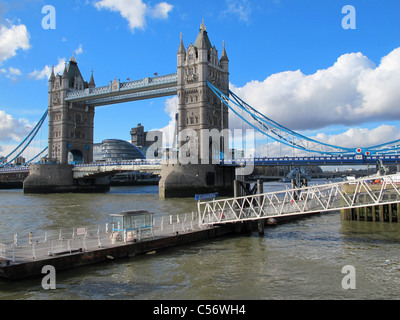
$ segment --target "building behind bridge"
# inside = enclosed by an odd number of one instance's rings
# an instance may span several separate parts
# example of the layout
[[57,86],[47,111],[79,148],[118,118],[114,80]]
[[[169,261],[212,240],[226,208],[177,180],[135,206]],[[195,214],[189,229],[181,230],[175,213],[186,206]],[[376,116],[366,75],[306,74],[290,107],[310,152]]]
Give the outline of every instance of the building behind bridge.
[[93,153],[93,157],[95,162],[111,162],[129,160],[146,159],[144,153],[136,146],[126,141],[117,139],[108,139],[98,144],[94,144]]
[[163,131],[150,131],[151,135],[147,132],[144,131],[144,126],[142,126],[140,122],[136,127],[132,128],[130,132],[131,136],[131,143],[141,150],[146,156],[146,157],[151,159],[159,157],[158,151],[156,149],[152,154],[148,153],[149,147],[156,143],[160,146],[162,146]]

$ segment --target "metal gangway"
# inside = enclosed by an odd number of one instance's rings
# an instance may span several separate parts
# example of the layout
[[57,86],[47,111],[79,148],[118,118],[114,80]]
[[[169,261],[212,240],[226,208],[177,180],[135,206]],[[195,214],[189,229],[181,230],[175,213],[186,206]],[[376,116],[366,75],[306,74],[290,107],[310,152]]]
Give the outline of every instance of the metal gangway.
[[347,181],[304,187],[300,189],[288,189],[280,191],[266,193],[232,198],[201,202],[198,202],[198,208],[200,224],[205,225],[215,225],[289,216],[330,212],[340,210],[400,203],[400,175],[388,175],[363,178],[352,181]]

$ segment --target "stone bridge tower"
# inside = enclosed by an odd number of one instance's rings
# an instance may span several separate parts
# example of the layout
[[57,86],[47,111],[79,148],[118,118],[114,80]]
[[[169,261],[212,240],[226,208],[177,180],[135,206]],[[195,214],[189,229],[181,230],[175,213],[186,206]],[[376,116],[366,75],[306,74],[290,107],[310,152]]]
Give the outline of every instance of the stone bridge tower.
[[43,164],[33,164],[30,168],[30,175],[24,180],[24,193],[83,192],[99,192],[108,191],[110,187],[108,178],[73,179],[73,166],[68,162],[83,163],[89,163],[93,161],[93,140],[94,106],[88,106],[83,102],[76,103],[68,102],[67,93],[95,87],[93,72],[89,83],[85,82],[78,67],[76,60],[73,56],[66,66],[62,75],[55,75],[53,69],[49,81],[49,91],[48,114],[49,118],[48,157],[50,161]]
[[159,186],[160,197],[174,197],[193,196],[200,193],[217,192],[221,194],[231,194],[233,189],[234,169],[218,165],[221,153],[228,152],[229,145],[228,136],[223,137],[223,129],[228,129],[228,109],[215,95],[207,85],[208,80],[225,94],[229,95],[229,62],[224,43],[220,58],[216,47],[211,44],[204,22],[200,26],[199,33],[195,42],[185,49],[182,34],[177,57],[177,92],[179,101],[178,118],[178,152],[177,159],[168,158],[162,168],[161,179]]
[[63,75],[54,76],[54,67],[49,80],[49,105],[48,109],[49,121],[49,135],[48,139],[49,153],[49,157],[51,160],[61,164],[67,164],[70,160],[76,163],[89,163],[93,161],[93,139],[94,117],[94,106],[88,106],[83,103],[74,103],[66,101],[67,93],[95,87],[93,72],[89,83],[85,82],[78,67],[76,59],[73,56],[65,67]]

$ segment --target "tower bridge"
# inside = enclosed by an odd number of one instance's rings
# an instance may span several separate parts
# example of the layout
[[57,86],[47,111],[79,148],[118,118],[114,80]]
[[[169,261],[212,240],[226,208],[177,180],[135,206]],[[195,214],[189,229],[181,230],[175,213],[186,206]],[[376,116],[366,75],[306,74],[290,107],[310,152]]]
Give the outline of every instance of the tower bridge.
[[[177,95],[178,103],[176,160],[172,161],[165,161],[152,167],[141,166],[141,170],[158,170],[161,174],[159,192],[161,197],[182,197],[196,194],[217,192],[221,195],[232,195],[236,170],[248,163],[255,165],[302,165],[397,164],[400,160],[400,140],[391,141],[380,145],[368,147],[355,146],[351,148],[332,145],[320,142],[295,132],[270,119],[249,105],[229,89],[230,64],[224,42],[220,53],[210,40],[204,21],[194,43],[186,47],[181,34],[177,55],[177,63],[176,72],[164,75],[125,82],[116,79],[103,86],[96,86],[92,70],[89,82],[84,80],[75,57],[71,58],[62,75],[54,73],[54,67],[49,79],[48,102],[48,142],[46,163],[30,165],[30,174],[24,182],[24,192],[52,192],[89,190],[102,190],[105,184],[104,176],[116,172],[129,170],[138,164],[93,166],[94,120],[96,107],[132,101]],[[253,130],[259,135],[292,149],[301,155],[294,157],[275,157],[261,156],[248,159],[230,159],[229,140],[229,113],[239,118],[241,122]],[[67,161],[72,154],[74,164],[82,162],[83,166],[74,167]],[[0,168],[5,167],[9,162],[0,159]],[[211,136],[209,132],[219,132],[217,137]],[[186,163],[178,160],[183,158],[190,161]],[[29,144],[32,139],[25,139]]]
[[[200,159],[208,158],[210,163],[205,165],[198,161],[192,161],[199,164],[182,165],[165,163],[161,168],[161,180],[159,186],[161,197],[185,196],[201,192],[212,192],[217,191],[221,194],[233,192],[234,167],[215,165],[211,159],[209,138],[202,135],[203,130],[219,130],[228,129],[228,107],[223,105],[209,87],[209,82],[225,94],[229,94],[229,61],[224,44],[220,55],[209,39],[206,27],[203,21],[195,42],[186,48],[181,35],[177,56],[177,66],[176,73],[137,80],[123,83],[115,79],[105,86],[96,87],[93,70],[89,82],[85,81],[79,69],[77,60],[72,56],[62,75],[54,75],[54,67],[49,80],[48,116],[49,120],[48,151],[50,163],[32,165],[31,173],[24,183],[24,192],[37,192],[41,189],[49,191],[49,186],[57,185],[58,192],[66,181],[71,185],[71,179],[60,178],[60,171],[69,177],[71,169],[67,159],[71,153],[74,162],[88,164],[93,162],[93,139],[95,108],[99,106],[166,96],[177,95],[179,100],[178,133],[183,132],[187,129],[196,133],[196,141],[181,141],[177,148],[182,151],[188,143],[196,142],[196,146],[185,150],[188,157]],[[221,139],[215,151],[219,153],[229,143],[228,139]],[[74,176],[80,171],[89,169],[74,168]],[[86,174],[93,177],[97,174]],[[71,190],[67,184],[66,190]]]

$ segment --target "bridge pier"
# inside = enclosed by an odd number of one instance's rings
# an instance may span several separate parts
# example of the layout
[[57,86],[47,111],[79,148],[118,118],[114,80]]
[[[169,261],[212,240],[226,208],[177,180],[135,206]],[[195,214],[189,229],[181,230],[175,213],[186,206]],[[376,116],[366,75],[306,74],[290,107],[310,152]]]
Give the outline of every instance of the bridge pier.
[[61,193],[98,192],[106,192],[110,190],[110,182],[108,177],[105,177],[93,179],[74,179],[73,176],[72,165],[62,164],[38,164],[34,165],[31,165],[29,176],[24,180],[23,189],[25,194]]
[[233,196],[233,183],[235,176],[235,167],[226,167],[214,165],[188,164],[189,165],[175,164],[163,164],[161,171],[161,179],[159,183],[159,196],[162,198],[187,197],[193,197],[198,194],[218,192],[219,196]]

